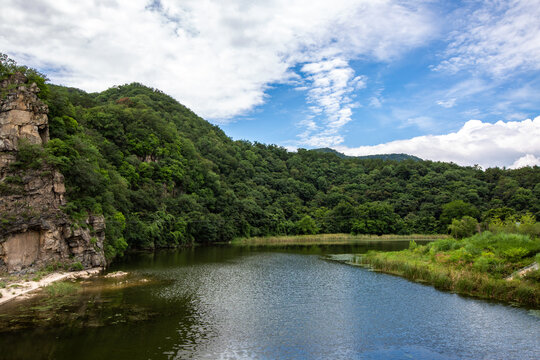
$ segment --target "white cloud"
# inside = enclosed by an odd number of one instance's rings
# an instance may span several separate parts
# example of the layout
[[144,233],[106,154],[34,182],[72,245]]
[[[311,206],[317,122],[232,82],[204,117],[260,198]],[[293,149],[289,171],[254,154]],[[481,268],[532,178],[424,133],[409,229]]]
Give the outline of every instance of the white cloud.
[[431,129],[435,127],[435,123],[434,119],[428,116],[416,116],[418,117],[413,117],[406,119],[403,123],[401,127],[411,126],[415,126],[421,129],[426,130],[427,130]]
[[304,125],[306,131],[300,134],[301,142],[312,146],[329,146],[338,144],[343,141],[343,137],[339,135],[341,128],[351,120],[352,110],[355,105],[352,98],[353,92],[366,86],[366,76],[355,76],[354,70],[342,59],[338,59],[305,64],[301,70],[306,75],[309,86],[307,98],[309,103],[314,105],[310,107],[311,113],[309,120],[302,121],[299,125]]
[[452,108],[455,104],[457,99],[455,98],[450,98],[452,99],[445,100],[441,100],[437,101],[437,104],[445,108]]
[[288,145],[284,145],[286,146],[282,146],[289,152],[297,152],[298,148],[296,146]]
[[[270,84],[297,81],[299,76],[291,70],[297,65],[339,59],[347,61],[363,56],[383,62],[400,55],[405,50],[422,44],[432,33],[431,15],[424,7],[424,1],[372,0],[270,0],[266,1],[222,0],[97,0],[91,1],[35,0],[30,3],[16,0],[4,0],[0,14],[0,48],[18,61],[45,71],[53,82],[81,88],[90,91],[99,91],[111,86],[136,81],[158,88],[171,95],[203,116],[218,121],[224,121],[253,109],[265,101],[265,92]],[[322,106],[311,91],[316,87],[310,87],[308,91],[316,106]]]
[[463,19],[463,23],[456,27],[464,26],[460,30],[452,33],[451,42],[446,51],[447,58],[433,69],[437,70],[446,70],[454,72],[464,69],[468,69],[479,73],[486,73],[496,76],[505,76],[519,70],[540,70],[540,17],[540,5],[537,0],[510,0],[508,1],[485,1],[479,9]]
[[514,169],[517,168],[525,167],[530,166],[540,166],[540,157],[537,157],[531,154],[527,154],[517,160],[509,167]]
[[379,98],[375,96],[374,96],[369,99],[369,105],[374,108],[378,108],[377,109],[382,107],[382,100]]
[[336,147],[337,150],[353,156],[394,153],[405,153],[418,156],[424,159],[440,161],[453,162],[463,165],[473,165],[477,164],[485,168],[497,166],[516,167],[537,164],[540,156],[540,116],[533,120],[529,119],[521,121],[507,122],[500,121],[493,124],[475,120],[471,120],[465,123],[459,131],[443,135],[431,135],[415,137],[410,139],[394,141],[373,146],[361,146],[356,148]]

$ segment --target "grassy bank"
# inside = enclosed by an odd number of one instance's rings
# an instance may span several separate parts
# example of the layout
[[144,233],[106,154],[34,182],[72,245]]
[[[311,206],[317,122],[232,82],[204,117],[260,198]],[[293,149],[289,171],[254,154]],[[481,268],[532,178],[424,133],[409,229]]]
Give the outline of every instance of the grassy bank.
[[540,260],[540,238],[532,239],[526,235],[485,232],[459,241],[451,238],[439,240],[420,247],[411,241],[409,249],[395,252],[380,252],[372,251],[357,257],[356,261],[383,272],[394,274],[416,281],[429,283],[439,289],[482,298],[514,303],[540,308],[540,270],[532,271],[521,277],[517,276],[512,280],[505,279],[520,269]]
[[232,244],[243,245],[265,245],[269,246],[276,245],[321,245],[344,244],[350,244],[374,241],[426,241],[449,238],[447,235],[420,235],[416,234],[410,235],[362,235],[340,234],[319,234],[315,235],[278,236],[262,237],[238,238],[232,241]]

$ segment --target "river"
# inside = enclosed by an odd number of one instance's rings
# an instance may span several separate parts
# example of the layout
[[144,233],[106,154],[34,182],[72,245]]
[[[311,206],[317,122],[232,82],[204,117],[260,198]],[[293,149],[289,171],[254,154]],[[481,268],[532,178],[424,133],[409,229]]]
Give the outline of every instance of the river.
[[324,254],[363,252],[368,248],[393,249],[404,247],[406,243],[385,242],[362,246],[346,246],[259,248],[231,246],[199,247],[182,251],[133,254],[114,265],[111,271],[122,270],[130,273],[127,277],[112,279],[97,278],[80,283],[74,292],[57,296],[40,296],[21,302],[7,304],[0,308],[0,358],[9,359],[334,359],[537,359],[540,352],[540,319],[536,311],[463,297],[399,278],[324,259]]

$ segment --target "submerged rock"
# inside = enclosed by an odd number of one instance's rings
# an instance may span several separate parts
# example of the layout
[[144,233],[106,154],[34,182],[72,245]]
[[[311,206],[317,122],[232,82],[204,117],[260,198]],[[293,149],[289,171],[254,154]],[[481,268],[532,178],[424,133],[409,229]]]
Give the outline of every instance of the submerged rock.
[[112,272],[104,276],[106,278],[114,278],[123,277],[128,275],[128,273],[123,271],[114,271],[116,272]]

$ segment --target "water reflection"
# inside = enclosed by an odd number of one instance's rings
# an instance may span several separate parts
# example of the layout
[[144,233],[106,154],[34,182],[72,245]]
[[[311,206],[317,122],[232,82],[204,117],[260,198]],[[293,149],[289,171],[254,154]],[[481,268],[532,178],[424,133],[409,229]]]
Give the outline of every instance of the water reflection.
[[[395,277],[320,259],[320,254],[365,251],[365,246],[361,248],[348,246],[312,247],[261,248],[217,247],[191,249],[187,251],[132,255],[113,269],[131,271],[130,281],[137,285],[137,279],[151,279],[139,286],[112,287],[102,280],[95,281],[53,307],[53,312],[71,314],[52,321],[37,322],[35,326],[4,332],[0,338],[0,349],[10,348],[9,357],[0,352],[0,358],[21,359],[25,358],[86,359],[104,358],[127,359],[243,359],[398,359],[509,358],[534,359],[539,352],[540,319],[525,310],[460,297]],[[35,312],[19,310],[18,315],[26,315],[30,322],[39,317]],[[9,322],[16,318],[15,313],[7,311],[0,320]],[[407,246],[402,244],[386,244],[390,247]]]

